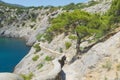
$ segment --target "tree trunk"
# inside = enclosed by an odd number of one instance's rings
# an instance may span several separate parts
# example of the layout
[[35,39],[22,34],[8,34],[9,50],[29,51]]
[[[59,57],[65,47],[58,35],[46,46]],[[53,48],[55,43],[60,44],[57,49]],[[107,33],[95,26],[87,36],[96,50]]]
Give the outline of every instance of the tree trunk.
[[81,42],[81,39],[79,34],[77,32],[77,37],[78,37],[76,45],[76,54],[79,55],[81,54],[80,46]]

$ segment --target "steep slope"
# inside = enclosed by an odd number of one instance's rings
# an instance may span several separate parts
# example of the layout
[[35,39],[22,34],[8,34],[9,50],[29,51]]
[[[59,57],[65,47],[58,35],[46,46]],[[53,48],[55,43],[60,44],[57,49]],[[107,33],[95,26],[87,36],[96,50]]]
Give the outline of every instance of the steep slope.
[[[76,61],[72,64],[68,66],[65,66],[63,69],[66,74],[66,80],[104,80],[106,76],[108,79],[109,80],[113,80],[118,76],[120,75],[116,75],[116,73],[119,74],[119,70],[116,69],[120,67],[117,67],[118,64],[119,66],[119,56],[120,56],[119,54],[120,50],[119,46],[120,42],[120,32],[118,33],[106,41],[101,43],[97,44],[83,56],[82,57],[81,59]],[[119,80],[119,77],[118,78]]]
[[22,38],[26,40],[27,44],[27,45],[31,45],[36,41],[36,37],[38,33],[42,33],[46,30],[49,25],[49,17],[55,16],[53,15],[52,14],[56,12],[56,15],[62,11],[60,10],[59,9],[54,11],[50,12],[51,9],[50,8],[46,9],[42,8],[43,9],[39,8],[26,8],[16,7],[18,8],[14,7],[10,7],[7,5],[0,5],[0,35],[2,36],[11,37]]
[[[52,77],[48,75],[45,74],[47,74],[56,67],[51,64],[51,60],[48,64],[46,60],[45,61],[46,56],[54,56],[54,58],[52,62],[60,57],[60,56],[65,55],[66,57],[66,63],[62,69],[63,70],[62,75],[64,75],[64,76],[63,80],[95,80],[93,79],[101,80],[99,79],[103,80],[107,77],[109,79],[114,79],[117,77],[116,73],[119,74],[119,54],[120,50],[119,46],[120,42],[120,32],[118,33],[109,39],[107,41],[103,42],[97,44],[79,59],[74,62],[75,63],[70,64],[67,62],[71,61],[72,57],[74,56],[76,52],[75,51],[75,41],[72,41],[66,37],[65,39],[63,35],[60,35],[53,40],[50,44],[46,43],[40,43],[41,49],[41,51],[36,53],[33,52],[35,52],[35,48],[32,48],[32,49],[28,55],[16,66],[15,71],[16,74],[28,74],[31,72],[33,72],[34,76],[33,76],[32,80],[36,79],[39,80],[39,79],[44,80],[45,78],[47,79],[51,79]],[[68,41],[72,42],[72,46],[67,50],[65,48],[65,42]],[[32,59],[35,55],[39,55],[40,56],[37,61],[33,61]],[[60,71],[57,70],[55,70],[59,72],[52,72],[57,74],[57,75],[52,75],[54,77],[53,79],[56,80],[55,77],[57,76]],[[42,63],[44,64],[39,70],[37,65],[41,63]],[[63,50],[63,53],[60,53],[60,48],[64,49]],[[56,69],[60,69],[60,65],[56,64],[59,68]],[[85,44],[84,42],[82,46],[85,46],[86,42]],[[112,77],[111,75],[112,72]],[[40,75],[42,76],[37,76]],[[48,65],[50,66],[47,66]],[[46,76],[43,76],[44,75]]]
[[15,74],[9,73],[0,73],[0,79],[3,80],[23,80],[23,78]]
[[[40,41],[36,41],[36,36],[45,32],[45,31],[49,26],[49,17],[55,17],[60,13],[63,11],[60,9],[55,11],[51,13],[49,13],[50,9],[36,9],[32,8],[28,9],[23,9],[22,14],[21,12],[18,16],[17,14],[17,10],[14,14],[13,17],[17,16],[17,18],[11,22],[7,21],[10,17],[10,21],[11,19],[12,10],[14,11],[15,9],[4,8],[2,7],[5,10],[0,10],[6,14],[2,19],[1,22],[4,27],[1,27],[0,32],[2,36],[13,37],[21,38],[25,38],[28,43],[27,44],[31,45],[35,42],[29,53],[25,56],[15,68],[14,73],[23,76],[23,78],[29,77],[33,80],[105,80],[107,79],[112,80],[117,79],[119,80],[119,65],[120,67],[119,60],[119,56],[120,48],[119,50],[120,38],[120,32],[119,32],[104,42],[101,42],[92,47],[89,51],[84,54],[79,56],[79,59],[75,60],[72,64],[71,62],[76,53],[76,44],[77,40],[75,38],[74,40],[69,38],[69,35],[65,36],[63,35],[65,34],[60,34],[54,37],[54,39],[49,43],[50,42]],[[109,9],[111,4],[111,0],[106,1],[90,7],[88,8],[82,9],[84,10],[93,13],[104,13]],[[83,48],[86,47],[91,44],[93,44],[87,41],[80,45],[82,49]],[[65,47],[67,42],[69,44],[69,48]],[[36,15],[31,15],[34,14]]]
[[[104,0],[100,2],[100,3],[90,7],[82,9],[84,10],[91,13],[102,13],[102,14],[106,12],[110,7],[112,2],[112,0]],[[98,1],[100,0],[95,0]]]
[[[58,9],[50,8],[46,9],[41,7],[39,8],[33,8],[35,7],[31,8],[21,7],[17,6],[17,7],[10,5],[9,5],[5,3],[3,5],[1,2],[0,9],[0,35],[3,36],[9,37],[24,38],[26,40],[27,44],[28,45],[32,45],[36,40],[36,36],[41,33],[45,33],[44,32],[47,28],[49,25],[49,18],[54,16],[62,12],[62,9]],[[105,2],[95,5],[96,6],[92,6],[89,8],[82,9],[87,11],[89,12],[93,12],[93,13],[97,11],[97,12],[103,12],[109,9],[110,5],[111,2],[109,2],[111,1]],[[95,11],[92,10],[97,10]]]
[[[28,55],[15,67],[14,73],[18,74],[22,74],[25,76],[29,75],[32,71],[33,76],[31,80],[61,80],[59,77],[63,76],[62,77],[62,80],[90,80],[89,75],[88,73],[94,74],[95,73],[90,70],[94,69],[97,70],[97,64],[98,64],[103,61],[102,60],[106,58],[106,57],[113,56],[112,53],[115,52],[115,54],[118,54],[118,52],[113,51],[115,50],[119,51],[119,48],[117,48],[117,45],[119,45],[120,39],[119,40],[120,34],[120,32],[106,41],[101,43],[97,44],[85,54],[79,57],[81,58],[77,60],[73,63],[70,63],[76,53],[76,40],[73,40],[69,39],[69,36],[64,36],[64,34],[61,34],[57,36],[53,39],[51,43],[45,42],[40,41],[42,42],[37,41],[33,47],[32,48]],[[99,11],[98,8],[100,7],[95,8],[95,10],[99,12],[102,12],[103,12],[109,9],[111,7],[109,2],[107,8],[101,5],[101,4],[104,5],[106,4],[101,3],[97,5],[101,7],[101,10]],[[59,61],[62,60],[63,56],[66,56],[66,64],[64,64],[64,59],[62,64],[61,65]],[[66,42],[70,42],[71,44],[70,48],[66,49],[66,45],[65,47]],[[89,42],[85,42],[80,45],[83,47],[88,46],[89,44]],[[98,80],[100,79],[104,79],[102,75],[96,78]],[[84,9],[89,12],[88,10],[92,8],[91,7],[87,10],[88,9]],[[36,52],[36,51],[39,47],[40,49],[40,50]],[[38,44],[37,48],[35,47],[34,46]],[[93,78],[91,80],[94,80],[94,76]],[[99,75],[102,74],[101,72]],[[102,9],[106,8],[105,9],[105,10]],[[62,65],[63,67],[63,68],[61,67]],[[96,7],[96,5],[95,6],[93,7]],[[95,12],[94,10],[93,13]],[[101,70],[100,67],[99,69]],[[62,59],[61,57],[62,55]],[[35,57],[35,61],[34,59]],[[104,70],[103,68],[102,70]],[[106,77],[105,75],[104,77]]]

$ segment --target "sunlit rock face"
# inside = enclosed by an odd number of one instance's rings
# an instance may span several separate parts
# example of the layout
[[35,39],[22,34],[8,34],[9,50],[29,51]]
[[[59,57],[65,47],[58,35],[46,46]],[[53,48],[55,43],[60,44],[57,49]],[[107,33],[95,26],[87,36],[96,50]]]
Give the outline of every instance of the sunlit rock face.
[[0,80],[24,80],[22,77],[12,73],[0,73]]
[[112,2],[112,0],[94,0],[97,1],[101,1],[99,3],[93,6],[86,8],[82,9],[84,10],[91,13],[98,13],[103,14],[109,10]]
[[[13,8],[8,6],[0,5],[0,36],[10,37],[21,38],[25,39],[26,40],[26,44],[31,46],[36,40],[36,36],[41,33],[41,34],[45,32],[45,31],[49,26],[50,25],[49,22],[49,18],[52,17],[53,17],[59,14],[60,12],[61,14],[61,9],[56,10],[52,12],[50,12],[50,8],[46,9],[42,8],[21,8],[23,9],[19,8]],[[52,14],[55,13],[54,15]]]
[[[70,62],[75,54],[76,52],[76,41],[73,41],[68,38],[68,36],[64,36],[64,34],[61,34],[55,37],[51,43],[43,42],[36,42],[34,43],[41,47],[41,50],[36,52],[36,50],[33,46],[30,51],[20,62],[15,68],[14,73],[18,74],[22,74],[26,76],[27,76],[30,74],[32,74],[33,75],[31,80],[61,80],[57,77],[59,77],[61,71],[63,71],[64,74],[63,75],[65,79],[66,80],[100,80],[98,79],[104,80],[105,77],[107,77],[102,75],[107,72],[107,69],[105,73],[103,68],[101,69],[102,63],[104,66],[104,62],[106,61],[105,57],[113,59],[113,63],[117,58],[119,62],[120,60],[118,59],[120,55],[119,56],[115,54],[119,54],[120,50],[119,46],[120,42],[120,32],[106,41],[101,43],[97,44],[90,49],[87,53],[81,56],[80,55],[80,59],[78,59],[72,63],[69,64],[68,62]],[[28,25],[28,27],[24,26],[26,28],[21,27],[15,28],[13,30],[19,31],[15,33],[21,32],[16,36],[21,36],[20,34],[23,33],[22,35],[26,40],[27,38],[28,43],[32,41],[36,41],[35,38],[35,37],[39,31],[40,32],[44,33],[44,32],[49,25],[48,19],[50,16],[50,14],[45,14],[43,17],[41,13],[37,19],[36,22],[32,23],[28,20],[25,25]],[[110,7],[111,2],[106,3],[106,1],[101,1],[101,3],[91,7],[83,9],[89,12],[94,13],[99,12],[103,13],[107,11]],[[6,27],[4,28],[2,28],[1,34],[9,37],[9,34],[13,36],[14,36],[11,30],[12,28]],[[61,56],[62,56],[65,55],[66,57],[66,63],[62,68],[60,63],[58,62],[61,60]],[[72,46],[67,50],[66,51],[65,44],[66,41],[70,41],[72,44]],[[36,24],[34,25],[38,27],[33,28],[29,27],[30,25],[28,24]],[[95,65],[100,63],[99,62],[101,63],[99,69],[99,65]],[[60,49],[62,48],[62,53],[60,53]],[[44,12],[42,9],[39,13]],[[91,75],[93,75],[92,79],[90,79],[91,77]],[[94,67],[94,71],[90,71],[93,69]],[[111,77],[109,74],[109,78],[111,79]],[[8,29],[8,31],[4,31],[7,29]],[[115,71],[114,76],[116,73]],[[22,30],[22,31],[20,30],[21,28]],[[100,77],[95,77],[98,76]],[[42,25],[42,29],[41,27]]]

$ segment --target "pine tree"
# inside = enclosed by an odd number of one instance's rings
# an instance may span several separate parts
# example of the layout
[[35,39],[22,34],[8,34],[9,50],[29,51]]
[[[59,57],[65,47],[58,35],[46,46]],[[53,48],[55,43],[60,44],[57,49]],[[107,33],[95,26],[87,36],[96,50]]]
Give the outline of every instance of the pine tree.
[[112,24],[116,23],[116,24],[120,22],[120,0],[113,0],[111,7],[108,12],[108,14],[110,17],[110,22],[108,23]]
[[104,19],[105,17],[106,16],[102,17],[99,15],[95,14],[91,14],[87,12],[79,10],[75,10],[71,12],[65,12],[61,14],[56,18],[51,21],[51,25],[52,24],[50,28],[47,30],[48,34],[51,34],[51,32],[54,36],[64,32],[65,34],[65,36],[69,34],[69,33],[73,33],[76,34],[77,38],[76,48],[76,52],[77,56],[79,54],[81,54],[80,45],[81,43],[85,41],[86,38],[90,36],[96,34],[96,36],[99,32],[100,35],[105,31],[107,30],[107,25],[106,27],[107,22],[108,21]]

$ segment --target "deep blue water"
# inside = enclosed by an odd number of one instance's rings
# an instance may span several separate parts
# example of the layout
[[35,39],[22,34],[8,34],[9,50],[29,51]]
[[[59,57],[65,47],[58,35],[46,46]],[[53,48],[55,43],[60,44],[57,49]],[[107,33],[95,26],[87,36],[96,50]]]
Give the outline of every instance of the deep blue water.
[[14,68],[25,55],[29,52],[30,49],[31,48],[25,45],[25,41],[21,40],[21,39],[7,38],[0,37],[0,72],[11,72],[15,69]]

